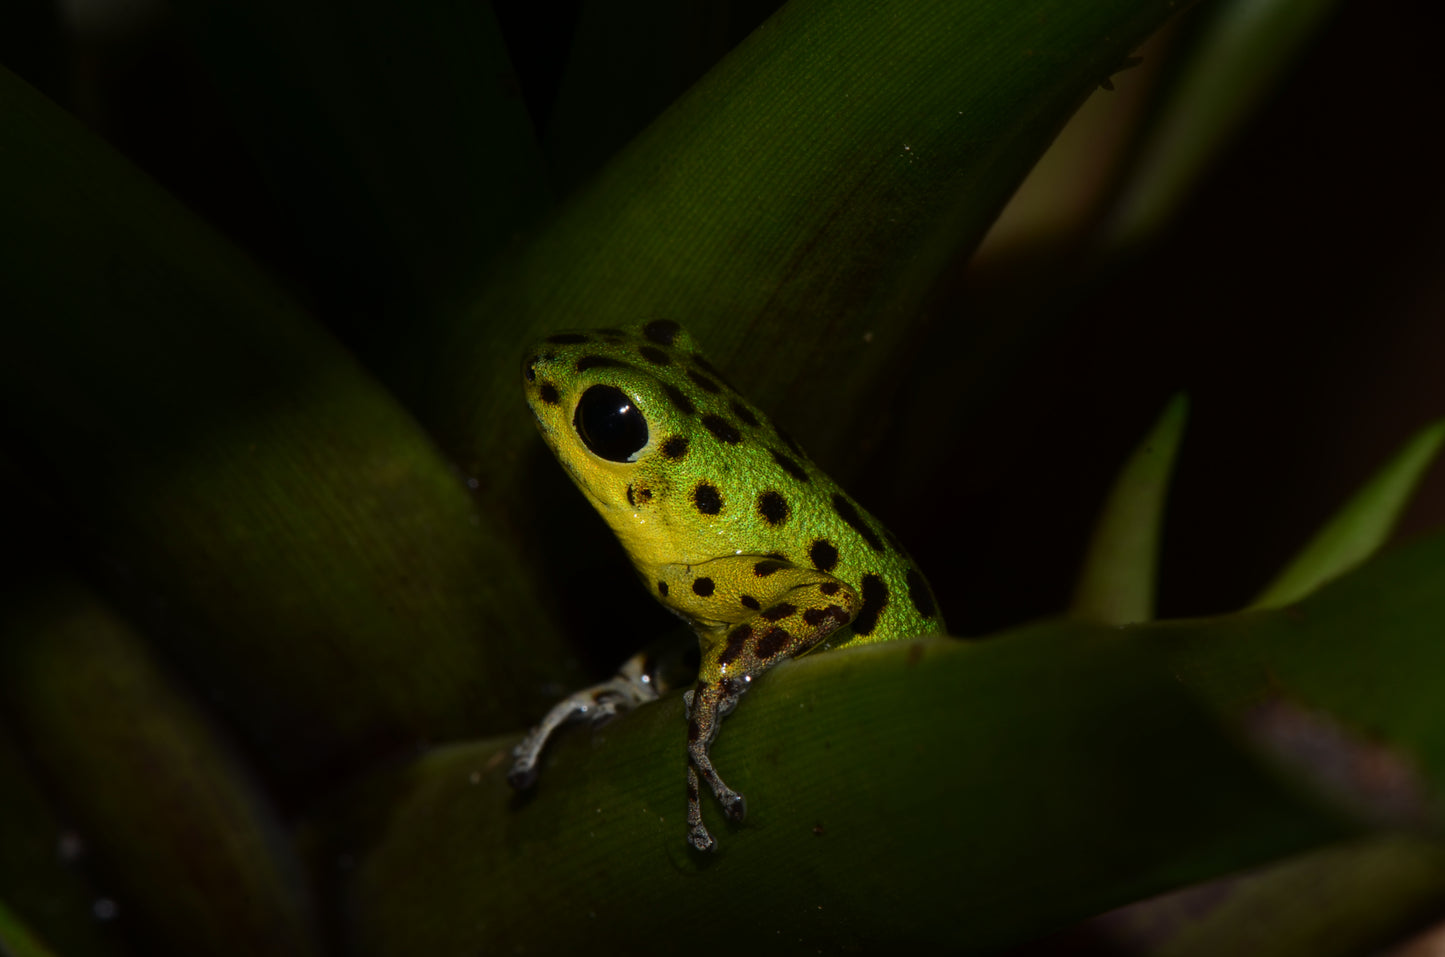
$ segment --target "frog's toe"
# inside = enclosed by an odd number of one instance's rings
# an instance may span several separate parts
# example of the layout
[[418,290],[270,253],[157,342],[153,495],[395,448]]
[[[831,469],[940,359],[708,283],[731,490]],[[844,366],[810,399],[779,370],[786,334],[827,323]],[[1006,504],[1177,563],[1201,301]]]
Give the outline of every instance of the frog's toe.
[[534,784],[538,775],[540,752],[544,739],[539,740],[535,734],[530,735],[512,749],[513,762],[507,773],[507,780],[514,789],[525,790]]
[[507,780],[511,787],[519,791],[527,790],[536,782],[538,769],[535,763],[525,764],[519,761],[510,768],[507,774]]
[[740,793],[729,790],[719,797],[724,812],[728,819],[734,822],[741,822],[746,814],[746,800]]
[[716,846],[715,840],[703,825],[698,824],[691,828],[688,837],[689,844],[698,851],[707,852],[713,851]]

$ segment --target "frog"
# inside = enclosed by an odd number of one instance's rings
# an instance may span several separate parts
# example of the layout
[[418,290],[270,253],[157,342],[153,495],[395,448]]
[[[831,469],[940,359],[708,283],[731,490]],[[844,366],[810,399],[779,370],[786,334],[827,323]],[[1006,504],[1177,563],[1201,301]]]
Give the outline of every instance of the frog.
[[[931,585],[898,540],[815,464],[798,443],[748,400],[703,355],[691,335],[673,319],[653,319],[630,326],[556,332],[524,351],[522,376],[525,399],[545,444],[622,545],[643,585],[663,606],[687,622],[696,636],[702,657],[694,686],[685,691],[687,842],[700,852],[713,851],[717,842],[703,822],[700,781],[706,784],[729,821],[743,821],[746,799],[726,784],[710,758],[721,724],[756,680],[779,663],[815,651],[947,634]],[[599,722],[657,699],[669,689],[651,652],[641,652],[626,661],[613,678],[565,697],[514,747],[508,779],[519,790],[533,785],[544,747],[563,725],[580,720]]]

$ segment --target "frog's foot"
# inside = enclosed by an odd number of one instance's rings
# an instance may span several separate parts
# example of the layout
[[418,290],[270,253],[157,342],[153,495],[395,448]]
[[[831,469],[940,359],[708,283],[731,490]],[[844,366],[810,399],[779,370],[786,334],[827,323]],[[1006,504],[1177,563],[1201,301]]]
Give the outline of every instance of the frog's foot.
[[649,670],[648,655],[640,654],[628,660],[612,679],[574,693],[556,704],[513,750],[513,764],[508,773],[508,781],[515,789],[524,790],[535,782],[541,754],[546,744],[558,729],[571,721],[585,719],[598,726],[619,713],[657,699],[658,692]]
[[[690,764],[688,770],[688,842],[699,851],[712,851],[715,847],[716,843],[702,821],[697,773]],[[746,811],[746,801],[744,797],[726,786],[719,780],[718,784],[724,789],[717,795],[728,818],[735,822],[739,822],[744,818]]]

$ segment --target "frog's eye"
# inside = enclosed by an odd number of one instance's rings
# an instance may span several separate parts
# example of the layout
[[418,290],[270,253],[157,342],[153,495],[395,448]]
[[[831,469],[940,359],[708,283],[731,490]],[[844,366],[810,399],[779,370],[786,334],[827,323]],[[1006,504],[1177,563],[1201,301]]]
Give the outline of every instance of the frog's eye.
[[574,428],[588,449],[603,459],[616,462],[634,462],[636,454],[647,444],[649,432],[646,420],[630,398],[618,388],[604,385],[594,385],[585,391],[578,402],[574,418]]

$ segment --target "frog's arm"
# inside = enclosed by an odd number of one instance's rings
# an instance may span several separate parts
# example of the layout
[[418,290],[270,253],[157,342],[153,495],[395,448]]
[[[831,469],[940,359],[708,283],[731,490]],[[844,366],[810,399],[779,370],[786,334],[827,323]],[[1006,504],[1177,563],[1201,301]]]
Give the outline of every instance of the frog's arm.
[[717,612],[731,613],[735,626],[700,627],[702,661],[696,687],[685,695],[688,714],[688,840],[699,850],[710,850],[715,843],[702,821],[698,777],[707,783],[731,820],[741,820],[745,812],[745,799],[725,784],[711,762],[709,751],[723,718],[734,708],[753,680],[782,660],[804,654],[851,621],[863,603],[854,589],[828,574],[769,557],[731,556],[692,566],[674,566],[664,571],[664,579],[671,578],[670,588],[685,586],[698,601],[679,602],[690,614],[709,609],[711,621],[727,620]]

